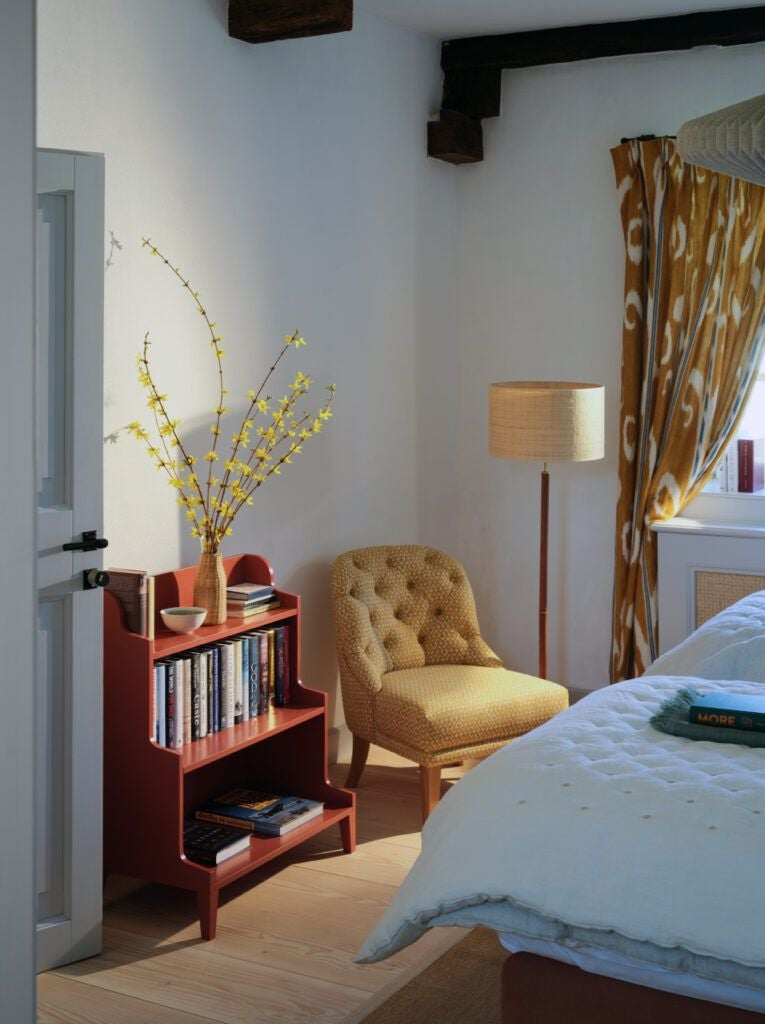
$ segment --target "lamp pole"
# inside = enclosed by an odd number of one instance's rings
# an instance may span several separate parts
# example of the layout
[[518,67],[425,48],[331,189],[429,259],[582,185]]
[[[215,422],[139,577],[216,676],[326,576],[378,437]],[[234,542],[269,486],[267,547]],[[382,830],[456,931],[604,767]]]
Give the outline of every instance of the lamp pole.
[[541,679],[547,679],[547,598],[548,552],[549,508],[549,477],[548,464],[544,461],[541,477],[540,536],[539,595],[539,611],[538,674]]

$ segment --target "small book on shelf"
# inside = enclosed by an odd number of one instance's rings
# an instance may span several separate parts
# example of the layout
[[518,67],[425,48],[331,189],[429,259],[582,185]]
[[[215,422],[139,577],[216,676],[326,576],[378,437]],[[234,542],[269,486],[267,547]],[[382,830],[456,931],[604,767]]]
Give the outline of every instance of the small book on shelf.
[[262,836],[274,836],[283,835],[321,815],[325,805],[321,802],[295,796],[274,794],[247,789],[234,789],[202,805],[195,813],[198,819],[246,830]]
[[130,632],[153,638],[150,627],[153,627],[153,608],[149,608],[153,594],[153,579],[146,570],[108,568],[109,580],[106,586],[107,590],[115,594],[123,606],[125,626]]
[[232,584],[227,587],[227,602],[233,602],[248,603],[268,601],[275,595],[274,587],[270,585],[259,584],[244,582],[245,583]]
[[246,621],[267,612],[281,607],[281,603],[277,599],[272,601],[260,602],[251,605],[247,604],[233,604],[229,602],[227,605],[227,616],[230,618],[240,618]]
[[765,696],[747,695],[723,691],[715,691],[695,699],[689,710],[689,723],[761,732],[765,730]]
[[183,836],[184,852],[189,859],[208,865],[217,865],[250,847],[250,836],[242,833],[242,830],[197,820],[188,820],[184,822]]

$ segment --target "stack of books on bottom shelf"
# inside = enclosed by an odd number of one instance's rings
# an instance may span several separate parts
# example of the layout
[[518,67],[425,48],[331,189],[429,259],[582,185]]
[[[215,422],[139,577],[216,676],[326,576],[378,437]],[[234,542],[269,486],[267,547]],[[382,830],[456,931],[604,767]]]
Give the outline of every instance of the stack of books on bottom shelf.
[[183,834],[184,852],[189,859],[211,866],[218,864],[248,849],[250,845],[250,836],[242,834],[242,830],[201,821],[189,820],[184,822],[184,830]]
[[203,805],[196,810],[196,819],[245,830],[261,836],[279,836],[284,835],[320,816],[324,808],[324,803],[300,797],[261,792],[249,789],[234,789]]

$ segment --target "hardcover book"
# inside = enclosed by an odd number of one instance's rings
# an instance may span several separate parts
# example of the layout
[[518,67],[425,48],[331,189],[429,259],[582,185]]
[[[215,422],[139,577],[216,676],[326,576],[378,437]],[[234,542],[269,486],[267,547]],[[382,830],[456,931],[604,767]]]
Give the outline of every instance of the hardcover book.
[[251,606],[236,606],[229,603],[227,606],[227,614],[229,618],[239,618],[247,620],[256,616],[265,614],[267,612],[281,607],[281,602],[274,600],[263,603],[257,603]]
[[219,864],[233,856],[248,849],[250,845],[250,836],[242,834],[241,830],[195,820],[184,821],[183,841],[184,845],[184,852],[189,859],[212,865]]
[[689,709],[689,721],[693,723],[713,726],[756,731],[765,731],[765,696],[754,696],[732,693],[725,691],[716,691],[696,699]]
[[201,806],[196,812],[197,819],[226,825],[265,835],[280,835],[319,816],[323,811],[323,803],[299,797],[281,795],[247,789],[234,789]]
[[124,612],[125,627],[130,631],[144,636],[148,634],[148,587],[149,573],[143,570],[131,569],[108,568],[109,580],[105,589],[115,594],[122,605]]
[[750,439],[738,438],[738,491],[744,493],[754,493],[761,490],[765,487],[765,439]]
[[228,601],[236,601],[245,602],[259,600],[268,600],[273,596],[274,592],[273,586],[267,585],[243,582],[245,583],[229,585],[226,592]]

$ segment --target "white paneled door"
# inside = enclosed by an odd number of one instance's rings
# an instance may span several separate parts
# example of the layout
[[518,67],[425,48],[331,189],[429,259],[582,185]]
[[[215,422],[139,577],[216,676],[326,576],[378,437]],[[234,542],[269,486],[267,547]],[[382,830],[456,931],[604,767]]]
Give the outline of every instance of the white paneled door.
[[36,686],[36,787],[37,966],[40,971],[98,953],[101,941],[102,705],[102,541],[104,189],[104,164],[101,156],[42,150],[37,154],[36,273],[37,345],[38,664]]

